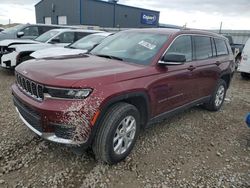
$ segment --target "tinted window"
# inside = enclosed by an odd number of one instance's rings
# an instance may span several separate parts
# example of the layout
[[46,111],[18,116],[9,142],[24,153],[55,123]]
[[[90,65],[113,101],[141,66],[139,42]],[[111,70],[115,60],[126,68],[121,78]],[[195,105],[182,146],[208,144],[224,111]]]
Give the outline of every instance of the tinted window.
[[26,27],[24,30],[23,28],[24,36],[39,36],[38,27],[36,26],[31,26],[30,27]]
[[194,36],[193,39],[194,39],[195,55],[195,59],[198,60],[206,59],[212,57],[212,49],[211,44],[210,37],[200,36]]
[[78,40],[88,35],[92,34],[93,33],[83,32],[80,32],[76,33],[76,40]]
[[39,26],[39,33],[40,35],[52,29],[55,29],[59,27],[44,26]]
[[185,55],[186,59],[186,61],[191,61],[192,59],[192,48],[191,37],[189,36],[182,36],[178,38],[174,41],[174,42],[170,47],[167,52],[167,54],[178,54]]
[[73,32],[65,32],[61,34],[54,39],[59,39],[60,43],[73,43],[75,40],[75,33]]
[[228,54],[228,52],[226,44],[224,40],[220,39],[214,39],[215,41],[215,43],[217,51],[217,55],[219,56],[220,55],[224,55]]

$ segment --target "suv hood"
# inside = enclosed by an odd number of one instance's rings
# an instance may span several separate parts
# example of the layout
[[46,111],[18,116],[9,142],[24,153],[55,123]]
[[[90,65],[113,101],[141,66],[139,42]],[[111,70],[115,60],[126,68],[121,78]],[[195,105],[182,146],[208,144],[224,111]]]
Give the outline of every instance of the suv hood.
[[16,67],[16,71],[30,79],[37,82],[48,86],[67,87],[92,87],[96,85],[113,83],[118,81],[131,79],[140,76],[140,71],[147,67],[109,59],[90,55],[78,55],[65,58],[61,57],[55,58],[48,60],[43,59],[39,60],[31,60],[21,64]]
[[46,48],[53,47],[53,45],[52,44],[44,43],[39,43],[37,44],[28,44],[16,45],[12,45],[9,47],[14,48],[15,48],[17,52],[21,52],[32,51],[30,52]]
[[43,58],[53,57],[58,56],[62,56],[75,55],[82,54],[88,52],[87,50],[77,49],[73,49],[62,47],[53,47],[53,48],[38,50],[32,53],[30,56],[36,58],[36,59]]
[[39,42],[32,40],[26,39],[28,40],[18,39],[8,39],[0,41],[0,46],[6,46],[20,44],[20,45],[23,44],[28,44],[39,43]]

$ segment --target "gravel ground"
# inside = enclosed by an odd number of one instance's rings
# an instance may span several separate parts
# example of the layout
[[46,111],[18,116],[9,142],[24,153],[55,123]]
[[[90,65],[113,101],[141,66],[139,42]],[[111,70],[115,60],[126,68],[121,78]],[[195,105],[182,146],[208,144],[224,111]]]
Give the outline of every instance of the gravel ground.
[[156,187],[236,187],[250,187],[250,129],[247,128],[243,120],[246,113],[250,111],[250,80],[242,80],[238,74],[235,75],[233,82],[227,96],[227,99],[221,111],[214,113],[206,111],[199,107],[193,108],[179,115],[173,117],[142,132],[136,145],[132,153],[125,161],[113,166],[110,166],[96,162],[91,152],[75,153],[69,148],[42,140],[28,130],[18,117],[13,106],[10,90],[10,87],[14,80],[13,72],[0,69],[0,124],[1,128],[0,135],[0,187],[122,187]]

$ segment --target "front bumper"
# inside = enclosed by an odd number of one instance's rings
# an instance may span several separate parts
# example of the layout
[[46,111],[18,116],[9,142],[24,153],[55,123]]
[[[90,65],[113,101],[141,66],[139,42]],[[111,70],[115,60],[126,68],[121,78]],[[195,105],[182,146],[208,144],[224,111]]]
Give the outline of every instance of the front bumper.
[[70,139],[65,139],[58,137],[53,133],[45,133],[41,132],[36,129],[30,124],[26,121],[24,117],[22,116],[17,107],[16,106],[16,110],[20,118],[27,127],[36,134],[41,137],[49,141],[62,144],[73,145],[78,145],[80,144]]
[[[67,120],[63,121],[67,113],[65,113],[65,109],[72,107],[72,105],[76,105],[74,101],[66,100],[67,101],[61,100],[45,100],[42,102],[35,101],[35,100],[25,94],[14,84],[12,87],[13,99],[16,110],[20,118],[27,127],[36,134],[43,138],[52,142],[69,145],[76,145],[87,146],[91,131],[90,127],[84,124],[79,124],[80,128],[85,128],[89,131],[84,133],[84,137],[81,137],[81,139],[76,139],[75,134],[78,129],[75,127],[72,128]],[[68,113],[74,113],[73,109]],[[77,113],[81,109],[77,109],[76,112]]]
[[15,67],[17,63],[17,60],[18,52],[15,51],[7,54],[2,55],[1,60],[1,66],[5,68],[8,68]]

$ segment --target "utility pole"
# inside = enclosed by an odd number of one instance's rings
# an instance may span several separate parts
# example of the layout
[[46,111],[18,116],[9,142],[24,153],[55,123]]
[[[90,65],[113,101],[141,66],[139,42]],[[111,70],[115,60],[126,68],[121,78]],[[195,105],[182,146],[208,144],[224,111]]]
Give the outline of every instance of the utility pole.
[[221,33],[223,22],[222,23],[221,21],[220,26],[219,34],[221,34]]
[[11,19],[9,19],[9,26],[11,23]]

